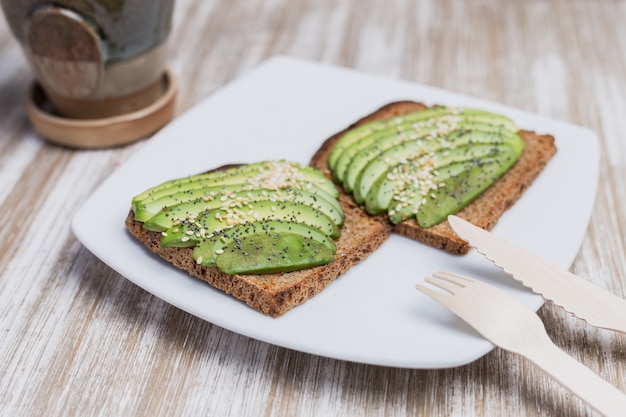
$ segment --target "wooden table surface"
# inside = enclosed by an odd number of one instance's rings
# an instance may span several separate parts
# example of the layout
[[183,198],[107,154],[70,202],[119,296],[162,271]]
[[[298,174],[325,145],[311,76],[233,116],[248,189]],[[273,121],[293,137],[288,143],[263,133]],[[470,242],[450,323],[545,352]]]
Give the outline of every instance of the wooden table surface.
[[[592,410],[522,358],[497,349],[470,364],[453,369],[415,370],[390,368],[339,361],[273,346],[227,331],[168,305],[120,276],[87,251],[73,235],[69,225],[70,217],[108,175],[147,142],[143,141],[109,150],[75,150],[58,147],[41,139],[32,129],[21,102],[34,77],[4,19],[0,21],[0,366],[0,414],[8,416],[406,416],[592,416]],[[571,270],[624,298],[626,292],[626,0],[474,0],[353,0],[337,1],[291,0],[178,0],[175,6],[169,64],[180,83],[178,115],[270,57],[282,54],[356,69],[373,74],[427,84],[510,105],[526,111],[588,127],[600,136],[601,162],[600,182],[588,232]],[[587,326],[549,303],[538,311],[554,343],[626,392],[626,336]]]

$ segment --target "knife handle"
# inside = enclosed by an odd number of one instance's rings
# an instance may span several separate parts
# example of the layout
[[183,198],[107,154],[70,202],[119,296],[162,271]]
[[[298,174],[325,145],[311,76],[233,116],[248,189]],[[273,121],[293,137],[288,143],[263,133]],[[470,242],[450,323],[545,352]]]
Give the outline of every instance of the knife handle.
[[521,350],[517,352],[528,359],[549,374],[557,381],[592,407],[606,417],[623,417],[626,412],[626,395],[615,387],[597,375],[593,371],[570,356],[553,344],[547,334],[545,338],[535,339],[534,343],[527,345]]

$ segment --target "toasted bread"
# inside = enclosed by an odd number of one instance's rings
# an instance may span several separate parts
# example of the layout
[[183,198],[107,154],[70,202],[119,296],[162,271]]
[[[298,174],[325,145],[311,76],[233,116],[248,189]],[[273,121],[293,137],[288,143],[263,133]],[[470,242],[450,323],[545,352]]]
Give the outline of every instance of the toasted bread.
[[[144,229],[141,222],[135,220],[131,209],[126,220],[127,230],[150,250],[176,267],[224,292],[233,296],[260,312],[272,317],[278,317],[292,308],[305,302],[326,288],[331,282],[367,257],[382,245],[393,232],[455,254],[465,254],[470,247],[454,233],[446,221],[428,229],[421,229],[413,219],[392,226],[386,215],[371,216],[347,194],[340,190],[339,200],[345,213],[345,220],[340,237],[336,242],[337,250],[334,262],[326,265],[287,273],[255,275],[233,275],[225,273],[216,268],[198,265],[193,258],[191,248],[161,247],[160,242],[161,234]],[[521,135],[526,145],[521,157],[511,169],[479,197],[457,214],[484,229],[492,229],[504,211],[511,207],[540,173],[556,151],[553,137],[522,130]],[[342,134],[353,127],[372,120],[394,116],[427,108],[423,104],[407,101],[388,104],[326,140],[312,158],[310,164],[330,175],[327,160],[334,145]]]
[[[520,135],[525,144],[524,150],[515,165],[474,201],[457,213],[457,215],[484,229],[489,230],[493,228],[503,213],[515,203],[538,176],[556,152],[556,148],[553,136],[522,130]],[[414,219],[409,219],[393,226],[393,232],[454,254],[466,254],[470,248],[467,243],[455,234],[446,220],[428,229],[421,228]],[[310,164],[331,176],[327,161],[334,146],[343,134],[357,126],[375,120],[382,119],[422,110],[428,108],[424,104],[410,101],[402,101],[388,104],[359,120],[340,132],[327,139],[312,158]]]
[[391,232],[391,226],[383,216],[370,216],[346,195],[342,195],[339,200],[345,213],[345,218],[340,237],[336,242],[337,250],[334,261],[330,264],[288,273],[253,275],[235,275],[227,274],[214,267],[207,267],[196,264],[192,256],[193,248],[182,248],[164,247],[160,245],[161,234],[144,229],[141,222],[135,221],[132,210],[128,215],[126,221],[126,228],[150,250],[175,266],[246,303],[251,307],[268,316],[277,317],[294,307],[305,302],[320,292],[339,276],[372,253],[388,238]]

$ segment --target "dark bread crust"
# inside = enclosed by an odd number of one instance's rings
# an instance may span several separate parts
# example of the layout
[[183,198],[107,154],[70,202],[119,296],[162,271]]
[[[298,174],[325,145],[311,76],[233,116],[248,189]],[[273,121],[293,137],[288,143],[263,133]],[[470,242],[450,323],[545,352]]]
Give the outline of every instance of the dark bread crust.
[[143,229],[142,223],[134,220],[132,210],[128,215],[125,223],[128,230],[150,250],[175,266],[246,303],[251,307],[271,317],[278,317],[290,309],[306,301],[320,292],[339,276],[372,253],[387,240],[391,232],[391,226],[383,216],[369,216],[346,195],[341,195],[340,201],[345,213],[345,222],[341,232],[341,237],[336,241],[337,251],[334,262],[323,266],[282,274],[244,275],[234,275],[223,273],[218,268],[200,266],[193,260],[191,248],[165,248],[160,245],[161,234]]
[[[553,136],[539,134],[529,131],[520,131],[520,135],[525,143],[525,147],[519,159],[514,166],[495,183],[470,204],[456,214],[483,229],[489,230],[493,228],[503,213],[515,203],[538,176],[556,152]],[[393,226],[393,232],[454,254],[466,254],[470,248],[468,244],[455,234],[447,221],[427,229],[421,228],[413,218]],[[357,121],[344,130],[327,139],[318,151],[312,158],[311,165],[331,175],[327,162],[329,156],[335,144],[344,133],[357,126],[370,121],[391,117],[422,110],[428,107],[423,104],[409,101],[401,101],[388,104]]]

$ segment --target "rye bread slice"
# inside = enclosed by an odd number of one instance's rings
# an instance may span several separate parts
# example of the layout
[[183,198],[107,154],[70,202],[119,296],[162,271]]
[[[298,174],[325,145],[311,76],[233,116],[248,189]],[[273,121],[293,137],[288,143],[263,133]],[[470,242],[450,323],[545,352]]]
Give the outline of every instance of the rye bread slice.
[[[457,215],[486,230],[491,230],[505,211],[515,203],[538,176],[556,152],[554,136],[523,130],[519,132],[525,143],[525,147],[519,159],[512,168],[474,201],[457,213]],[[393,232],[454,254],[466,254],[470,248],[468,244],[454,233],[447,221],[427,229],[421,228],[413,218],[393,226]],[[310,164],[331,176],[327,161],[331,151],[341,136],[350,129],[370,121],[391,117],[422,110],[428,108],[424,104],[410,101],[399,101],[384,106],[359,120],[340,132],[327,139],[312,158]]]
[[327,265],[286,273],[255,275],[227,274],[216,268],[197,265],[192,256],[193,248],[167,248],[160,245],[161,234],[144,229],[141,222],[134,220],[132,211],[128,214],[125,224],[130,233],[145,245],[148,249],[176,267],[222,291],[235,297],[260,312],[272,317],[278,317],[294,307],[303,303],[323,290],[335,279],[371,254],[391,235],[391,225],[383,216],[370,216],[348,196],[343,193],[339,200],[345,213],[345,219],[340,238],[336,242],[337,251],[333,262]]

